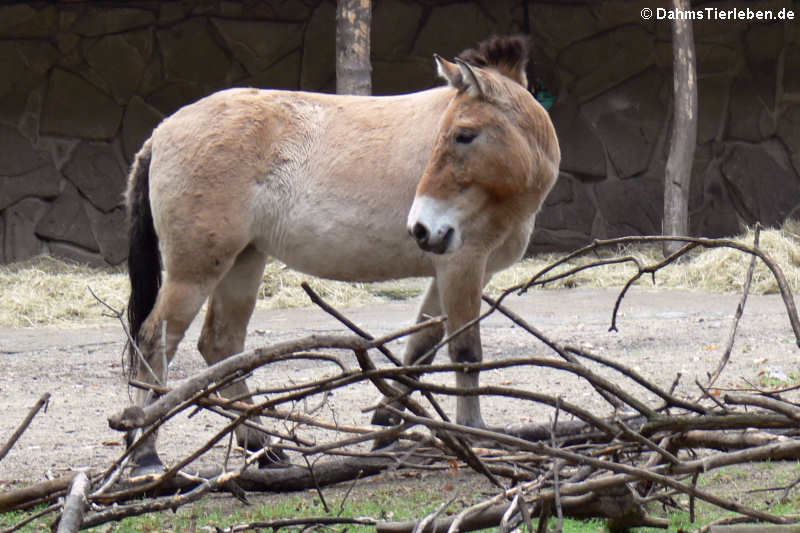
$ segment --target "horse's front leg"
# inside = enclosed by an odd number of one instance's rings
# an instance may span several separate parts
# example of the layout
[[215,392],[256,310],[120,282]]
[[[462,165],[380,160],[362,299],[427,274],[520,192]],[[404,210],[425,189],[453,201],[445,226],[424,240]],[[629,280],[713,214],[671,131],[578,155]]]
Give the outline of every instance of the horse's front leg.
[[[447,318],[446,329],[448,337],[479,317],[481,302],[481,296],[484,283],[486,259],[482,258],[468,257],[458,256],[448,257],[443,265],[437,265],[437,277],[443,310]],[[448,345],[448,351],[452,361],[458,363],[477,363],[482,361],[482,352],[479,325],[475,323],[451,339]],[[458,395],[457,400],[456,420],[458,424],[479,428],[487,428],[481,414],[479,395]],[[467,391],[479,387],[479,372],[456,372],[456,386]]]
[[[415,332],[409,336],[404,353],[403,362],[405,366],[430,364],[436,354],[430,350],[443,338],[444,328],[440,323]],[[434,279],[430,283],[420,304],[416,318],[417,324],[441,314],[441,301],[436,280]],[[398,417],[390,411],[382,407],[378,407],[375,411],[372,420],[372,424],[385,426],[396,425],[399,421]],[[391,407],[402,410],[403,406],[398,402],[388,402]],[[392,383],[399,389],[405,392],[406,388],[397,383]],[[378,446],[384,445],[387,441],[381,441]]]

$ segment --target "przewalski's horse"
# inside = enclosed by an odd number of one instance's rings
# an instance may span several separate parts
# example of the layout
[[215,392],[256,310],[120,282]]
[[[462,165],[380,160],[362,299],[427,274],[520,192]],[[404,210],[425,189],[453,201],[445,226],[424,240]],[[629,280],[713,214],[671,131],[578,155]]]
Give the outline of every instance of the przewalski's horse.
[[[435,56],[438,72],[448,85],[408,95],[377,97],[346,96],[239,88],[222,91],[182,108],[159,125],[137,155],[130,174],[127,196],[131,227],[129,270],[132,291],[128,309],[131,331],[152,372],[141,362],[132,367],[139,380],[153,382],[153,373],[165,382],[164,360],[169,361],[202,304],[210,298],[198,348],[209,365],[241,351],[266,260],[273,256],[295,269],[315,276],[348,281],[373,281],[415,276],[433,277],[421,303],[418,317],[446,314],[446,331],[453,331],[479,315],[482,289],[492,274],[519,260],[529,243],[535,215],[557,178],[561,151],[548,115],[526,89],[527,43],[521,38],[492,38],[453,63]],[[449,343],[450,358],[460,363],[482,360],[479,330],[477,324]],[[442,327],[423,330],[409,338],[404,358],[406,364],[418,361],[446,332]],[[478,397],[458,397],[456,422],[477,427],[483,426]],[[134,454],[140,472],[160,466],[153,439]],[[251,449],[261,447],[266,439],[243,427],[236,437]],[[459,387],[477,387],[478,373],[457,373]],[[248,388],[241,380],[223,391],[226,395],[247,396]],[[149,400],[138,392],[137,405]]]

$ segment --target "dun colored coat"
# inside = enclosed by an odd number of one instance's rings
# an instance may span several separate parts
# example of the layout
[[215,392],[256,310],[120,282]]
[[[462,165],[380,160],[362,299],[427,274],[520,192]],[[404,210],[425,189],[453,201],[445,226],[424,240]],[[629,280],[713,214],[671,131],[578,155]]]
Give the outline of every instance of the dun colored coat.
[[[454,63],[435,56],[438,71],[448,85],[412,94],[382,97],[346,96],[243,88],[221,91],[183,108],[159,124],[137,155],[130,174],[127,197],[131,228],[129,267],[132,291],[129,306],[130,327],[139,349],[133,369],[140,380],[165,382],[167,364],[204,301],[210,299],[198,347],[208,365],[241,351],[266,260],[271,256],[304,273],[338,280],[372,281],[424,275],[433,278],[422,300],[417,318],[446,314],[446,331],[455,331],[479,314],[482,289],[492,274],[518,260],[525,251],[534,227],[534,217],[557,178],[560,156],[555,130],[546,112],[526,89],[527,42],[519,38],[493,38],[462,54]],[[449,357],[458,362],[481,361],[480,329],[475,325],[449,343]],[[404,363],[417,362],[446,332],[440,327],[421,331],[408,340]],[[457,403],[457,423],[483,427],[478,396],[461,396]],[[134,459],[142,472],[160,467],[154,439],[139,448]],[[244,427],[237,437],[250,448],[260,448],[266,440]],[[471,388],[479,385],[476,372],[456,375],[457,386]],[[226,395],[247,396],[247,386],[240,381],[223,391]],[[141,406],[150,399],[140,392],[136,402]]]

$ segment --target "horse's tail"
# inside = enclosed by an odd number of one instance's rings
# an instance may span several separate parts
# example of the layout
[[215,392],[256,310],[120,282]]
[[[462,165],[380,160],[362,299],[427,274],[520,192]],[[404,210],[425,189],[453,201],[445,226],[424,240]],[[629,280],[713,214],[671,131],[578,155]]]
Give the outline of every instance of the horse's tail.
[[[158,247],[158,237],[155,231],[149,195],[149,173],[151,158],[151,140],[147,140],[136,156],[129,175],[126,197],[129,231],[128,271],[131,289],[127,310],[130,339],[134,342],[138,343],[141,326],[153,308],[162,281],[161,268],[161,260]],[[128,351],[130,358],[130,371],[135,373],[136,347],[130,342]]]

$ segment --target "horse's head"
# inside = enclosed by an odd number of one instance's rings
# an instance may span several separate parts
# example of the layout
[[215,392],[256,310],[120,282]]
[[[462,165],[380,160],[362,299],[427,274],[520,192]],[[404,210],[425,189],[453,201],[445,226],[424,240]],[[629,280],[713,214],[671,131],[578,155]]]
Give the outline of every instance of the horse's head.
[[438,72],[456,92],[442,119],[430,158],[416,191],[416,195],[408,216],[407,229],[422,249],[439,254],[453,252],[466,245],[492,250],[515,224],[523,223],[536,213],[557,177],[560,156],[554,129],[546,112],[535,100],[527,89],[526,65],[527,61],[526,41],[520,38],[496,38],[480,44],[479,49],[466,51],[452,63],[435,55]]

